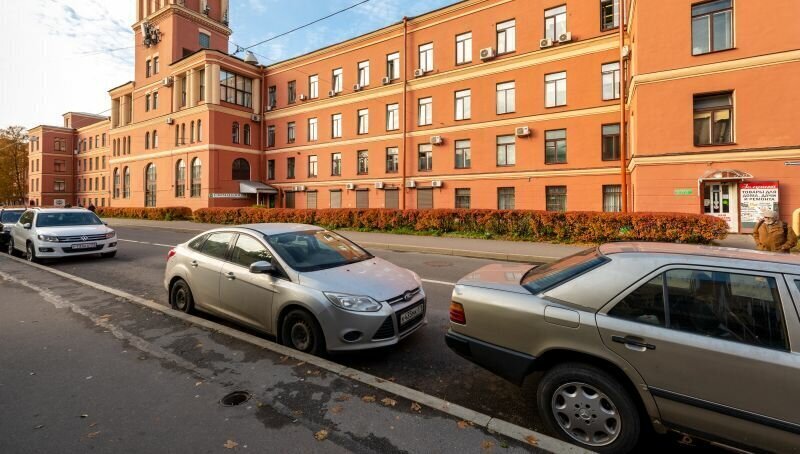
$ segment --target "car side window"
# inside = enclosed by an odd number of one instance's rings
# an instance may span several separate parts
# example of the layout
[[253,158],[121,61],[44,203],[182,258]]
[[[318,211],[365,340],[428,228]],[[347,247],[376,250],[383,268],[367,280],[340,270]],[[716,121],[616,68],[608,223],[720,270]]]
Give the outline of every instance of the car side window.
[[234,234],[229,232],[219,232],[210,234],[203,245],[201,251],[202,253],[222,260],[226,259],[229,246]]
[[663,273],[648,281],[629,294],[609,311],[610,316],[628,320],[662,327],[666,326],[666,321],[664,307],[663,284]]
[[665,272],[667,292],[667,311],[669,319],[668,328],[692,333],[767,348],[789,351],[789,347],[783,311],[776,280],[771,277],[713,271],[676,269]]
[[34,212],[30,211],[26,211],[21,217],[19,221],[20,224],[32,223],[34,216]]
[[201,251],[201,249],[205,241],[208,237],[207,233],[206,235],[202,235],[196,238],[189,243],[188,247],[193,250],[197,251]]
[[235,264],[249,268],[251,264],[261,261],[271,262],[272,256],[265,246],[260,242],[254,238],[246,235],[240,235],[236,242],[233,252],[231,261]]

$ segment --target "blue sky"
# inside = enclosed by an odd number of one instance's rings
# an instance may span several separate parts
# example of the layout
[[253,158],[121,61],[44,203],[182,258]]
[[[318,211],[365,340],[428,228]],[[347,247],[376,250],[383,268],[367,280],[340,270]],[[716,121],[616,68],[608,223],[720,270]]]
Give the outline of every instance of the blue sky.
[[[31,127],[40,124],[61,124],[61,114],[68,111],[81,111],[102,114],[110,107],[107,90],[131,79],[133,75],[133,35],[130,26],[134,21],[134,0],[2,0],[4,10],[0,18],[0,128],[13,124]],[[371,0],[365,4],[299,31],[254,48],[262,64],[269,64],[347,39],[399,21],[405,16],[414,16],[455,2],[455,0]],[[232,43],[248,46],[354,4],[360,0],[230,0],[231,10]]]

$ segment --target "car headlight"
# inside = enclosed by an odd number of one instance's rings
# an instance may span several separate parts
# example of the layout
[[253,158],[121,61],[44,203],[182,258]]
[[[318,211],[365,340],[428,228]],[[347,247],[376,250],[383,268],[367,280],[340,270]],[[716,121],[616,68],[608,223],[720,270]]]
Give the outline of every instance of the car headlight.
[[59,240],[57,236],[38,234],[37,237],[39,240],[47,242],[58,242]]
[[323,292],[331,303],[340,308],[347,310],[361,312],[374,312],[380,310],[382,306],[382,304],[367,296],[359,296],[336,293]]
[[114,230],[110,230],[112,231],[107,232],[105,236],[106,236],[106,239],[109,239],[115,237],[116,234]]

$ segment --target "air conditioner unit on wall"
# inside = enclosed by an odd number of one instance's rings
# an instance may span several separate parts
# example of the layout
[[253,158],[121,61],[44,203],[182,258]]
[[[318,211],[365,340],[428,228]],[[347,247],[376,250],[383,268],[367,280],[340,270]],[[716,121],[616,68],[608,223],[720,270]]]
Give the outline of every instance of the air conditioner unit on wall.
[[558,41],[560,43],[566,43],[572,41],[572,37],[571,32],[566,32],[560,35],[559,34]]
[[384,182],[378,181],[380,182],[375,182],[375,188],[378,189],[384,189]]
[[162,81],[163,86],[167,87],[171,87],[173,84],[174,79],[173,78],[172,76],[167,76],[169,77],[165,77]]
[[301,192],[305,191],[305,186],[299,185],[295,185],[297,186],[293,186],[293,191],[296,192]]
[[415,69],[414,72],[414,76],[416,77],[420,77],[424,75],[425,73],[426,72],[422,69]]
[[300,100],[303,101],[307,100],[307,96],[304,94],[300,94],[299,97]]
[[387,85],[391,83],[391,78],[387,76],[385,77],[383,77],[382,81],[383,85]]
[[331,90],[328,92],[328,96],[331,97],[333,97],[337,95],[337,92],[335,90]]
[[363,87],[359,84],[354,84],[353,89],[354,91],[358,91],[362,90]]
[[441,145],[444,141],[442,137],[437,135],[435,136],[431,136],[430,139],[430,144],[435,145]]
[[405,187],[408,188],[415,188],[416,186],[416,181],[412,180],[407,180],[405,184]]
[[531,135],[531,131],[529,127],[527,126],[520,126],[522,127],[517,127],[515,130],[515,135],[518,137],[526,137]]
[[262,118],[261,117],[260,115],[254,114],[252,115],[251,116],[251,120],[254,122],[260,122]]
[[480,59],[483,60],[488,60],[493,59],[496,55],[495,51],[493,48],[489,47],[480,50]]
[[434,180],[431,182],[431,186],[434,188],[440,188],[443,186],[443,182],[440,180]]
[[174,119],[170,117],[169,116],[166,120],[166,124],[169,125],[173,125],[174,123]]
[[553,46],[553,41],[545,38],[540,40],[540,48],[548,48]]
[[355,184],[353,183],[346,183],[345,185],[345,189],[348,190],[354,190],[355,188]]

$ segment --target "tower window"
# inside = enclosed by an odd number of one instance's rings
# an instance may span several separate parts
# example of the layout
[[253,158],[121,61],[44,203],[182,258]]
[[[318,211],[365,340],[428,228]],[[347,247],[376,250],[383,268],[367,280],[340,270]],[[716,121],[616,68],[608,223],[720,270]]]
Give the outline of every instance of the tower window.
[[203,33],[199,33],[199,43],[200,47],[205,49],[210,48],[210,36],[207,34]]

